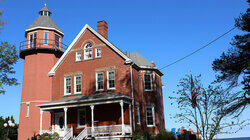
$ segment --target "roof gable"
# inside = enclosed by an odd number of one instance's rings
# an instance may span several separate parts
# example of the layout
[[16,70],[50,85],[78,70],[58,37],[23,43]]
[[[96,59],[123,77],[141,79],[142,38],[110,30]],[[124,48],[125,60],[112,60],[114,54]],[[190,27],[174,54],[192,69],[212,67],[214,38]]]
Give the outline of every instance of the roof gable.
[[70,45],[66,50],[64,53],[53,67],[48,74],[49,76],[53,76],[55,73],[55,72],[60,65],[66,57],[67,55],[73,47],[78,41],[87,29],[88,29],[102,41],[114,51],[122,57],[125,61],[125,63],[131,63],[132,61],[131,59],[120,50],[111,43],[105,38],[92,28],[88,25],[86,24],[78,34]]

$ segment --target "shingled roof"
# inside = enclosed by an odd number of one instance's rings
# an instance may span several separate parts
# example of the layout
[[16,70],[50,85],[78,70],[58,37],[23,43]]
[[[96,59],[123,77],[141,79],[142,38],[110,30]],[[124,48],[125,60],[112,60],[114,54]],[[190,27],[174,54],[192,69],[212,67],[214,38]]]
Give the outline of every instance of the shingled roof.
[[136,65],[141,66],[154,67],[154,65],[152,64],[141,55],[137,52],[133,52],[131,53],[127,53],[127,55],[131,60],[132,58],[132,60]]
[[[31,31],[37,29],[47,29],[54,30],[63,35],[63,32],[53,20],[50,16],[43,15],[39,15],[39,17],[25,30],[25,34],[29,31]],[[46,5],[38,12],[46,11],[51,13],[49,9],[48,9]]]

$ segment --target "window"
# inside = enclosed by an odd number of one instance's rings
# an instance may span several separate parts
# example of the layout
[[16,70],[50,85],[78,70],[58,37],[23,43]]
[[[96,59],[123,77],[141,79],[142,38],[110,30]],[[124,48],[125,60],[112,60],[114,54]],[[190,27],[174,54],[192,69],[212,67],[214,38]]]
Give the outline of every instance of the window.
[[151,104],[146,104],[146,122],[148,127],[150,127],[155,126],[155,121],[154,110],[154,106]]
[[107,71],[107,88],[110,89],[115,89],[115,71],[113,70],[111,71]]
[[26,117],[29,117],[30,104],[31,103],[27,103],[26,106]]
[[144,85],[145,91],[152,91],[152,74],[144,74]]
[[96,48],[95,51],[95,56],[96,58],[100,58],[101,56],[101,48]]
[[92,44],[91,43],[87,43],[84,48],[84,59],[87,60],[92,58]]
[[29,48],[37,47],[36,46],[37,33],[35,31],[34,33],[30,33],[29,36]]
[[59,47],[60,45],[60,36],[56,34],[55,35],[55,47]]
[[104,81],[103,76],[104,78],[103,73],[104,72],[97,72],[96,75],[96,90],[99,91],[104,90]]
[[138,102],[136,105],[136,115],[137,115],[136,119],[136,123],[139,124],[140,124],[140,107]]
[[48,45],[48,32],[44,32],[44,45]]
[[71,94],[71,77],[65,77],[64,79],[64,83],[65,95]]
[[73,93],[77,94],[81,93],[82,83],[82,79],[81,75],[78,75],[74,77],[74,81],[75,81],[74,85],[76,86],[74,86],[75,92]]
[[83,109],[78,109],[78,116],[77,123],[77,127],[84,127],[86,124],[86,109],[85,108]]
[[81,51],[77,51],[79,52],[76,52],[76,61],[81,61]]

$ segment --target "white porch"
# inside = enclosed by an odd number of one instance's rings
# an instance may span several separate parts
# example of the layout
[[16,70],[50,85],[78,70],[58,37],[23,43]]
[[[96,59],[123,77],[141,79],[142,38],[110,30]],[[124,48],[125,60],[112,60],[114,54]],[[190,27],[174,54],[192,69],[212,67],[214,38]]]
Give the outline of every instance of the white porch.
[[[48,105],[41,107],[40,126],[40,134],[47,133],[52,133],[56,132],[65,140],[72,138],[76,140],[80,140],[93,137],[131,137],[132,133],[132,120],[131,103],[129,100],[121,98],[114,100],[114,98],[108,98],[108,100],[93,102],[79,103],[79,99],[77,104],[71,104],[51,106],[48,107]],[[95,124],[95,119],[93,118],[97,117],[95,113],[95,107],[98,106],[102,106],[106,104],[119,104],[120,108],[120,120],[121,118],[120,124],[112,125],[104,125],[100,126]],[[82,127],[81,132],[75,135],[75,131],[73,130],[80,129],[76,127],[69,124],[68,125],[68,120],[70,120],[68,110],[72,108],[76,108],[80,107],[90,108],[90,116],[91,122],[89,122],[89,125],[84,125],[86,126]],[[43,120],[43,112],[46,111],[50,111],[53,115],[51,116],[53,116],[57,115],[56,119],[52,120],[51,130],[45,130],[42,128]],[[128,109],[129,115],[129,123],[125,124],[124,115],[124,107],[126,103],[126,108]],[[58,113],[53,111],[58,109],[62,110],[63,108],[63,112]],[[117,111],[112,113],[117,114]],[[87,124],[86,120],[85,123]],[[103,116],[98,116],[101,117]]]

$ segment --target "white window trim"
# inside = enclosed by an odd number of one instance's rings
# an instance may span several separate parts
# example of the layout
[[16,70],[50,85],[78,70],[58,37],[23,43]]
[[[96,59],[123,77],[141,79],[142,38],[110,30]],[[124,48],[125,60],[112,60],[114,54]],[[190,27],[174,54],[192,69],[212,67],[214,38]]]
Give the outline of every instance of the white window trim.
[[[152,75],[153,74],[144,73],[143,77],[144,81],[144,91],[153,91],[153,87],[152,80],[153,82]],[[150,90],[145,88],[146,87],[145,84],[145,75],[150,75],[150,81],[151,89]]]
[[[96,72],[96,91],[103,91],[104,89],[104,72]],[[98,89],[98,74],[101,73],[103,74],[103,89]]]
[[115,87],[110,88],[109,85],[109,72],[113,72],[112,71],[114,72],[114,83],[116,86],[115,81],[115,70],[110,70],[111,71],[107,71],[107,89],[110,90],[115,90]]
[[99,48],[95,48],[95,58],[101,58],[102,54],[102,53],[101,54],[100,56],[97,56],[97,49],[101,49],[99,50],[102,52],[102,51],[101,48],[97,47]]
[[[46,31],[44,33],[44,45],[48,45],[49,39],[49,33],[50,32]],[[45,43],[45,35],[47,32],[47,43]]]
[[[84,47],[84,60],[88,60],[93,59],[93,47],[91,43],[86,43]],[[86,58],[86,53],[85,55],[86,51],[87,50],[92,50],[92,57],[88,58]],[[87,48],[85,47],[89,44],[91,44],[92,47],[91,48]]]
[[[155,127],[155,118],[154,105],[152,104],[146,104],[146,108],[144,109],[146,109],[145,114],[146,112],[146,123],[147,127]],[[150,107],[152,111],[153,123],[153,125],[148,125],[147,114],[147,108]]]
[[[82,108],[82,109],[78,109],[77,114],[77,128],[78,128],[86,127],[86,108]],[[82,111],[83,109],[85,111],[85,125],[80,125],[80,120],[79,117],[80,119],[79,115],[80,113],[78,112]]]
[[71,91],[71,93],[67,93],[66,86],[66,79],[69,78],[71,79],[71,89],[72,89],[72,81],[72,80],[70,76],[68,77],[64,77],[64,95],[71,95],[72,92],[72,90]]
[[137,112],[136,111],[137,114],[137,118],[138,116],[137,120],[138,120],[137,124],[140,125],[141,124],[140,119],[140,108],[139,104],[140,103],[136,104],[136,108]]
[[[74,78],[74,94],[82,94],[82,76],[80,75],[75,75]],[[76,77],[81,77],[81,91],[80,92],[76,92]]]
[[[81,61],[81,57],[82,57],[81,51],[77,51],[75,54],[75,61],[77,62]],[[76,54],[80,53],[80,58],[79,60],[77,56],[79,56]]]
[[28,103],[30,102],[26,103],[26,117],[29,117],[30,109],[30,103]]

